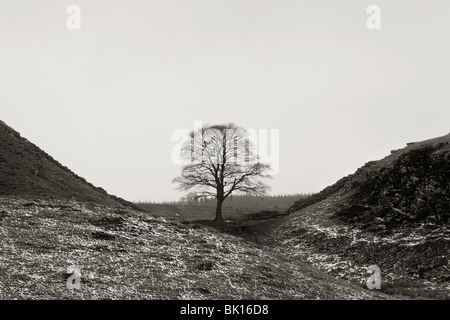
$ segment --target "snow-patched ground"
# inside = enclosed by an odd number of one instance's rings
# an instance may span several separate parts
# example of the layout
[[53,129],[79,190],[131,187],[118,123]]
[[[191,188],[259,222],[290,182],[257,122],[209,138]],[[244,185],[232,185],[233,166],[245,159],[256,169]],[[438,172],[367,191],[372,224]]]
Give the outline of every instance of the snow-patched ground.
[[[309,264],[262,245],[257,245],[230,235],[223,234],[211,228],[193,224],[188,225],[138,212],[70,201],[26,199],[7,197],[0,199],[0,212],[3,216],[0,222],[0,299],[379,299],[387,296],[336,279],[314,269]],[[81,275],[80,289],[70,288],[76,281],[77,275],[66,271],[71,265],[79,268]]]
[[[374,251],[380,248],[410,248],[413,255],[416,247],[427,244],[432,239],[439,239],[443,241],[450,241],[450,235],[444,226],[431,231],[425,224],[417,225],[414,229],[398,230],[390,235],[383,235],[366,232],[356,227],[332,218],[336,204],[340,202],[339,196],[335,196],[306,208],[298,212],[293,213],[265,236],[267,243],[272,243],[275,249],[286,255],[290,255],[300,260],[310,262],[314,267],[338,278],[365,285],[370,274],[366,271],[368,267],[377,263],[377,261],[368,262],[358,258],[358,251],[362,248],[369,248]],[[392,284],[399,280],[404,281],[405,277],[415,286],[429,290],[438,289],[442,297],[447,289],[450,297],[450,285],[438,279],[421,279],[415,274],[407,274],[395,266],[381,270],[382,279],[384,284]],[[444,253],[440,258],[448,261],[449,255]]]

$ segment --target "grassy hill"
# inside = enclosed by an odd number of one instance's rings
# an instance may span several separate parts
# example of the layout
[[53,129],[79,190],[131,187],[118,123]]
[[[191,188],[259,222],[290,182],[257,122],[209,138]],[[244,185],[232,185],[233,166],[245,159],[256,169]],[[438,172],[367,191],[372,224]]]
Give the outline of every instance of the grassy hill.
[[78,176],[69,169],[59,163],[46,153],[1,121],[0,122],[0,195],[31,197],[53,197],[59,199],[76,199],[80,201],[91,202],[114,206],[139,208],[130,203],[118,197],[110,195],[104,190],[94,186],[88,182],[83,178]]
[[435,298],[448,299],[450,290],[450,268],[449,264],[450,246],[450,134],[442,137],[421,142],[409,143],[406,148],[392,151],[390,155],[378,161],[371,161],[359,169],[353,174],[343,178],[319,193],[299,200],[288,210],[290,214],[264,235],[268,242],[285,254],[295,256],[310,262],[317,268],[337,277],[361,283],[365,280],[361,276],[361,271],[374,264],[379,266],[382,272],[384,292],[399,293],[412,297]]

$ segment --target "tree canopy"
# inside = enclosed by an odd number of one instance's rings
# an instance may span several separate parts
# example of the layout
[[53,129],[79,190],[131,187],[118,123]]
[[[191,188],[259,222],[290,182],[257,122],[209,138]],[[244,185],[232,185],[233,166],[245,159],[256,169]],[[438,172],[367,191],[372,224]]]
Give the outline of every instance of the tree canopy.
[[178,190],[188,191],[186,198],[192,200],[208,197],[213,197],[217,198],[216,216],[215,221],[219,223],[223,222],[221,207],[224,200],[233,193],[252,195],[265,195],[270,188],[260,178],[271,178],[269,172],[270,166],[259,161],[255,148],[246,130],[233,124],[205,126],[200,129],[192,131],[182,147],[181,152],[184,159],[188,160],[182,169],[181,175],[172,181],[179,184]]

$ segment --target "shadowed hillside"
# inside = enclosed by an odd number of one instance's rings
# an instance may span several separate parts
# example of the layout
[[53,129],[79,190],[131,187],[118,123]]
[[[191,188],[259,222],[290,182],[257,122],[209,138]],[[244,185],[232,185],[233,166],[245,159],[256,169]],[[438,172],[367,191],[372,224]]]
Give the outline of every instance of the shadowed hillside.
[[[121,199],[110,196],[102,189],[96,188],[61,165],[48,155],[4,124],[0,123],[0,256],[0,299],[384,299],[392,297],[352,284],[347,283],[316,270],[309,264],[261,245],[255,244],[196,223],[182,223],[152,216],[147,212],[133,210],[131,205]],[[67,284],[73,275],[68,267],[77,267],[80,271],[80,289],[69,288]]]
[[408,143],[406,148],[391,151],[390,155],[381,160],[368,162],[354,173],[341,179],[333,185],[316,194],[298,201],[288,210],[289,215],[265,236],[271,241],[275,240],[281,251],[308,260],[318,268],[338,277],[360,282],[365,281],[358,275],[368,266],[374,264],[381,268],[386,290],[393,292],[397,290],[414,297],[449,297],[450,287],[450,269],[449,264],[450,240],[450,134],[442,137],[421,142]]
[[308,198],[297,201],[287,212],[292,212],[300,210],[340,192],[345,199],[342,207],[336,213],[337,217],[348,222],[354,223],[374,231],[384,231],[388,234],[395,227],[420,223],[428,223],[436,225],[450,225],[450,134],[442,137],[421,142],[409,143],[406,148],[392,151],[391,155],[379,161],[372,161],[357,170],[355,174],[350,175],[340,180],[335,184]]
[[53,197],[59,199],[69,199],[73,198],[82,201],[114,206],[124,206],[138,208],[134,205],[118,197],[110,195],[103,189],[95,187],[84,179],[78,176],[66,167],[59,163],[46,153],[1,121],[0,122],[0,195],[6,195],[26,197]]

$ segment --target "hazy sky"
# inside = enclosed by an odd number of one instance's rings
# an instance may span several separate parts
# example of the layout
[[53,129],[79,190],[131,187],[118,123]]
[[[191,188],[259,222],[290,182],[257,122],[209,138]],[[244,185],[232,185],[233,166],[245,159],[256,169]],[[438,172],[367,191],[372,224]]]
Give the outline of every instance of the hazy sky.
[[[368,162],[388,155],[390,150],[403,147],[408,142],[441,136],[450,133],[450,1],[411,0],[399,1],[357,0],[309,1],[219,0],[141,1],[121,0],[25,1],[1,0],[0,8],[0,118],[64,165],[94,184],[129,200],[177,200],[181,195],[171,182],[182,169],[171,162],[171,150],[177,143],[170,140],[172,132],[177,128],[193,129],[194,121],[212,124],[233,122],[246,128],[280,129],[280,169],[270,182],[273,194],[319,191]],[[68,5],[77,4],[81,10],[81,30],[69,30],[66,25]],[[381,30],[369,30],[366,25],[368,6],[373,4],[381,8]]]

